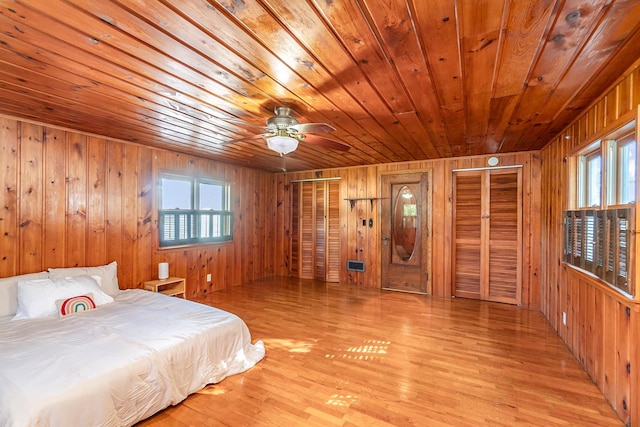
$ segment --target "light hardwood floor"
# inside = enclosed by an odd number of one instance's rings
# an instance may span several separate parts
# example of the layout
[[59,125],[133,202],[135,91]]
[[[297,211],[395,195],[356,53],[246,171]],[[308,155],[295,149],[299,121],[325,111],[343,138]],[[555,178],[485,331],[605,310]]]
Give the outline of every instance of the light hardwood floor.
[[228,378],[193,395],[177,406],[169,408],[142,422],[139,426],[384,426],[619,426],[623,424],[540,312],[508,305],[460,299],[446,299],[403,293],[366,289],[306,280],[274,278],[213,293],[200,301],[237,314],[246,321],[254,340],[264,340],[266,357],[251,370]]

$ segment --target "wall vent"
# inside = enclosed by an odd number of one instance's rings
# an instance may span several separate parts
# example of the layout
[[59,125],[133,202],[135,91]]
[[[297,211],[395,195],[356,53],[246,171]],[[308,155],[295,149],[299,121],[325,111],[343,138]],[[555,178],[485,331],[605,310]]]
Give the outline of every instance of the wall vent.
[[351,260],[347,260],[347,270],[354,271],[364,272],[365,270],[365,266],[364,261]]

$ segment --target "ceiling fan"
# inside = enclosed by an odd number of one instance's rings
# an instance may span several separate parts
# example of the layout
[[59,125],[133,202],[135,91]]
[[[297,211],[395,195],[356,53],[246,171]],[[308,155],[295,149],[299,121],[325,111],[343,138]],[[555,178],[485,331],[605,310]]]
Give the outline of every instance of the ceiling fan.
[[303,141],[334,150],[345,151],[349,150],[350,146],[338,141],[313,134],[316,133],[335,132],[335,128],[325,123],[300,123],[291,116],[292,111],[289,107],[279,106],[274,109],[275,116],[266,120],[266,133],[250,136],[229,141],[226,143],[232,143],[242,141],[247,141],[262,138],[266,140],[268,148],[278,153],[283,156],[296,150],[300,141]]

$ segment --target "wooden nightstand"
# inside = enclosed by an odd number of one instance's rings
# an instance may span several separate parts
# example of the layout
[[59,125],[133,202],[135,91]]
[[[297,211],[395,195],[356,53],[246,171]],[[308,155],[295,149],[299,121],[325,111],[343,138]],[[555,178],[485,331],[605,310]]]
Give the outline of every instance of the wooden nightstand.
[[144,289],[155,292],[159,292],[171,296],[176,296],[186,298],[186,280],[183,278],[174,277],[170,277],[162,280],[156,280],[148,281],[144,282]]

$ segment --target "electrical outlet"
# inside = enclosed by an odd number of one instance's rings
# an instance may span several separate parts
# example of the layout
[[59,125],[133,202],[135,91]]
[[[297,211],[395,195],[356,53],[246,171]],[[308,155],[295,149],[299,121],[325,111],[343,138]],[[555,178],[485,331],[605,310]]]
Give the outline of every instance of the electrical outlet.
[[567,321],[566,312],[562,312],[562,321],[563,325],[565,325],[566,327]]
[[207,274],[206,276],[206,280],[207,282],[211,282],[212,278],[211,274]]

